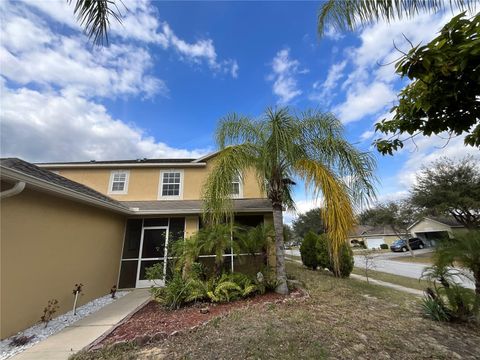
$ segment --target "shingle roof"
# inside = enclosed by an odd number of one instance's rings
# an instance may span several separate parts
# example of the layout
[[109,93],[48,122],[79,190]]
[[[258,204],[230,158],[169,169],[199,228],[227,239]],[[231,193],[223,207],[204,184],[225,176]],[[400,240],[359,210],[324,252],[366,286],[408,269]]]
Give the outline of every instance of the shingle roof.
[[356,225],[350,233],[350,237],[362,236],[377,235],[395,235],[395,232],[390,225],[382,226],[358,225]]
[[[202,200],[160,200],[156,201],[124,201],[121,203],[130,208],[138,208],[140,212],[144,211],[155,212],[188,213],[186,212],[197,213],[202,212],[203,204]],[[234,211],[246,212],[250,211],[271,211],[272,207],[271,202],[267,199],[234,199]]]
[[21,172],[22,173],[58,186],[80,193],[111,204],[125,208],[127,211],[127,208],[119,202],[92,189],[84,185],[71,180],[47,170],[42,169],[35,165],[17,158],[2,158],[0,161],[0,166]]
[[443,216],[443,217],[440,216],[436,217],[432,216],[428,216],[425,218],[430,219],[436,221],[449,226],[456,227],[462,227],[464,226],[452,217]]
[[148,164],[153,163],[151,164],[174,163],[190,163],[196,159],[194,158],[161,158],[153,159],[144,158],[140,159],[115,160],[100,161],[92,160],[91,161],[71,162],[52,162],[36,163],[39,165],[57,165],[66,164],[77,165],[100,164],[113,164],[111,165],[120,164],[143,163]]

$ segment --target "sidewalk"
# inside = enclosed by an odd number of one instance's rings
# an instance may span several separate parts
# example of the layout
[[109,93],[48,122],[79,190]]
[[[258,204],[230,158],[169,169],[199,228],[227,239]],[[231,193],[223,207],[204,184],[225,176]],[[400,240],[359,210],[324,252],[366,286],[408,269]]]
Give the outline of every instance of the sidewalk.
[[148,289],[136,289],[114,302],[104,307],[98,311],[78,321],[67,327],[58,333],[37,344],[21,353],[10,358],[13,360],[38,360],[42,359],[57,360],[66,360],[71,355],[84,348],[95,340],[144,303],[150,299],[150,294]]

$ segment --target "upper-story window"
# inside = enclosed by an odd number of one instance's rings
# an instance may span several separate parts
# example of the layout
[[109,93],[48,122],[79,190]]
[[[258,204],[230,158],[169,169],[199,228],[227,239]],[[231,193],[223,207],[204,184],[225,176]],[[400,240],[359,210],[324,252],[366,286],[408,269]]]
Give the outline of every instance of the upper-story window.
[[243,189],[242,182],[242,178],[239,174],[233,177],[231,192],[232,197],[239,198],[243,197]]
[[179,170],[166,170],[161,172],[160,192],[159,197],[165,199],[181,199],[182,195],[183,185],[183,171]]
[[112,171],[111,173],[109,187],[109,194],[127,194],[128,190],[129,171],[122,171],[118,170],[116,171]]

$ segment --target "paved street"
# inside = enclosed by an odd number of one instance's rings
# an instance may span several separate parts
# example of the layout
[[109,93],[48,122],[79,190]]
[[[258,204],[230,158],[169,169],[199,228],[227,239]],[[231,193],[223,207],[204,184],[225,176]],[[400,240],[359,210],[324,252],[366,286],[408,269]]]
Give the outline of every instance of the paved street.
[[[429,264],[411,263],[389,260],[393,257],[406,256],[410,256],[410,253],[400,253],[386,252],[375,255],[373,270],[419,279],[421,276],[424,269],[429,266]],[[355,267],[365,268],[365,261],[364,256],[354,255]],[[475,284],[467,278],[463,277],[458,279],[463,286],[473,289]],[[286,250],[286,255],[296,256],[300,256],[300,252],[297,250]],[[431,249],[425,249],[421,250],[415,250],[415,254],[425,253],[431,251]]]

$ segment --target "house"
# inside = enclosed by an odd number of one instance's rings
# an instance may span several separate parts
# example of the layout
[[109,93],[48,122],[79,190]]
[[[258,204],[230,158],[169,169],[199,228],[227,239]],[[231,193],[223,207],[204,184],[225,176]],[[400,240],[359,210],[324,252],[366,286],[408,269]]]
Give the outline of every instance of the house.
[[[1,277],[0,296],[0,338],[5,338],[39,321],[44,307],[50,299],[58,299],[60,307],[57,315],[70,310],[73,303],[72,289],[75,283],[83,283],[85,288],[81,304],[108,293],[113,285],[123,288],[146,287],[151,285],[145,278],[145,269],[156,263],[163,263],[164,273],[169,274],[171,262],[169,251],[173,243],[191,235],[200,228],[202,211],[201,188],[212,167],[216,153],[197,159],[150,159],[32,164],[16,158],[0,159],[0,165]],[[236,222],[252,226],[272,221],[272,207],[252,173],[247,172],[238,176],[232,184],[232,193]],[[225,268],[235,268],[239,262],[235,254],[225,254]],[[200,260],[212,263],[214,255],[207,255]]]
[[360,225],[356,225],[350,234],[348,238],[349,241],[352,245],[359,241],[363,241],[366,247],[370,249],[379,249],[381,244],[386,244],[390,246],[394,241],[399,239],[399,237],[392,228],[391,226],[380,226]]
[[434,217],[430,216],[420,219],[411,225],[408,229],[412,236],[413,237],[417,237],[423,240],[427,244],[431,246],[435,245],[436,241],[446,238],[453,238],[455,232],[464,228],[465,227],[452,217]]

